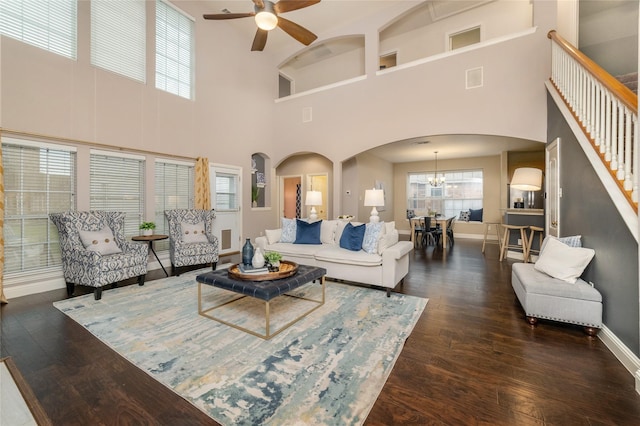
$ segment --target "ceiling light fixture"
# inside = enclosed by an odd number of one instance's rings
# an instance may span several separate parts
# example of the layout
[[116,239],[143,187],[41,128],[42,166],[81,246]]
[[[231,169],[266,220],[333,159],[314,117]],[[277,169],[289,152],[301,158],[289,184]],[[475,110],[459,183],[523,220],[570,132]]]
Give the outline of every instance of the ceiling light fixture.
[[277,26],[278,22],[278,18],[275,13],[274,8],[274,3],[265,0],[264,4],[264,8],[258,8],[258,6],[255,6],[256,11],[255,20],[256,24],[260,29],[268,31],[273,29]]
[[431,186],[438,187],[444,185],[445,181],[445,178],[444,173],[439,179],[437,176],[438,172],[437,161],[437,157],[438,151],[434,151],[435,157],[435,168],[434,177],[432,178],[428,178],[428,181]]

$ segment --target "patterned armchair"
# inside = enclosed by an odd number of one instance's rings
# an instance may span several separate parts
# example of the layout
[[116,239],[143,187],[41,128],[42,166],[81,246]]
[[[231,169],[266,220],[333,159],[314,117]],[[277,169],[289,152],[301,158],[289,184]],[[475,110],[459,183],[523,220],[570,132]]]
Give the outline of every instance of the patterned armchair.
[[95,300],[101,300],[102,287],[108,284],[115,284],[120,281],[137,276],[139,286],[143,285],[147,270],[148,254],[148,248],[146,244],[127,241],[124,234],[125,212],[87,211],[70,211],[66,212],[50,214],[49,217],[58,229],[64,277],[67,285],[67,292],[69,296],[73,295],[75,284],[93,287]]
[[213,234],[213,221],[215,217],[215,210],[182,209],[164,211],[169,224],[170,246],[170,258],[173,272],[179,276],[179,268],[183,266],[207,264],[211,263],[213,271],[215,270],[219,259],[218,250],[218,239]]

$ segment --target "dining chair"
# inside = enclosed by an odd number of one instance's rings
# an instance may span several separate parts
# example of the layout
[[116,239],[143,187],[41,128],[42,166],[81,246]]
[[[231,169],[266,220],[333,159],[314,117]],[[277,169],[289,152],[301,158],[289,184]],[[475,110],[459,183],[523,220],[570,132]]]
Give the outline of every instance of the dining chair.
[[432,228],[431,221],[431,217],[427,216],[422,218],[423,224],[422,238],[421,243],[423,247],[430,244],[435,244],[436,240],[435,233],[435,228]]

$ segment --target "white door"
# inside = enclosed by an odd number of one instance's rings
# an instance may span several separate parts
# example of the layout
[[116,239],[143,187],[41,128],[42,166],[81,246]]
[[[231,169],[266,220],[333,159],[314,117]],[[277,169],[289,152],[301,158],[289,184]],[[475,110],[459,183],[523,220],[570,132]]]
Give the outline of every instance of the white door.
[[240,252],[240,245],[242,219],[241,214],[241,207],[240,203],[242,199],[240,180],[242,169],[231,166],[227,166],[214,164],[210,166],[210,180],[212,208],[216,210],[216,218],[214,221],[214,234],[218,237],[219,243],[219,255],[236,253]]
[[560,236],[560,202],[562,194],[562,188],[560,187],[559,170],[559,146],[560,140],[558,137],[546,147],[546,199],[546,214],[545,225],[548,235],[552,235],[558,237]]

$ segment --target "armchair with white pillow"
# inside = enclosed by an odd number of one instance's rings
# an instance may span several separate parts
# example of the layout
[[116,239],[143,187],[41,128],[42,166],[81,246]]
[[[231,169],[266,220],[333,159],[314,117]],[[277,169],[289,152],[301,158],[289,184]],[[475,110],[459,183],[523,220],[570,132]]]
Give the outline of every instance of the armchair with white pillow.
[[175,209],[164,211],[169,225],[170,249],[170,257],[173,273],[178,276],[181,267],[195,265],[210,264],[215,271],[219,257],[218,252],[219,248],[218,239],[213,233],[213,221],[215,217],[215,210],[185,209]]
[[595,250],[582,247],[580,236],[557,238],[548,235],[544,240],[536,263],[513,263],[512,268],[512,287],[525,312],[527,320],[531,325],[536,325],[539,318],[581,325],[589,336],[594,336],[602,326],[602,296],[594,286],[584,281],[580,277],[595,255]]
[[75,284],[94,287],[94,299],[100,301],[103,287],[133,277],[138,277],[138,284],[143,285],[147,269],[148,249],[146,244],[127,241],[124,234],[124,226],[125,212],[89,211],[69,211],[48,215],[58,230],[62,261],[63,272],[69,297],[74,294]]

